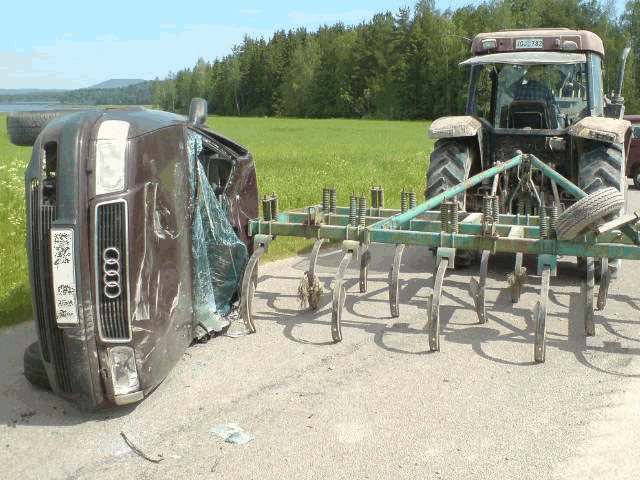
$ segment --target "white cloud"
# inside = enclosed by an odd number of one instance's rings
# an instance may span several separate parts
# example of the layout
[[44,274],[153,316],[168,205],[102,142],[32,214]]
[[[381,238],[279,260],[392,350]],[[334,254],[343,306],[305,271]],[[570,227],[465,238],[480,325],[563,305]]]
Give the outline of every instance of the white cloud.
[[337,22],[354,23],[373,17],[374,12],[363,10],[354,10],[336,14],[310,14],[298,11],[289,12],[290,19],[289,23],[296,25],[308,25],[321,23],[332,24]]
[[238,12],[238,13],[243,14],[256,14],[263,13],[259,10],[255,9],[243,9],[239,11]]

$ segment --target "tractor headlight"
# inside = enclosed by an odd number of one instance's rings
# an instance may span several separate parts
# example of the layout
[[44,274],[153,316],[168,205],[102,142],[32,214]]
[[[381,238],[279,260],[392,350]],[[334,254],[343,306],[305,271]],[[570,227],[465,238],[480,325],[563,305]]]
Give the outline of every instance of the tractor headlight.
[[125,157],[129,127],[129,123],[124,121],[108,120],[102,123],[98,131],[96,147],[96,168],[95,175],[96,181],[95,190],[97,195],[121,191],[125,189]]
[[135,353],[132,347],[125,346],[116,346],[109,349],[108,357],[109,365],[114,392],[115,396],[127,395],[138,391],[140,387],[135,358]]

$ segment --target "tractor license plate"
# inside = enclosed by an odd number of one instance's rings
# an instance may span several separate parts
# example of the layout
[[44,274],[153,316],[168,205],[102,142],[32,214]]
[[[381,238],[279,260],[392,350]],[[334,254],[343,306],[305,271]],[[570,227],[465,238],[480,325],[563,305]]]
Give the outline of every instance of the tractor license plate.
[[516,39],[516,49],[543,49],[543,39]]

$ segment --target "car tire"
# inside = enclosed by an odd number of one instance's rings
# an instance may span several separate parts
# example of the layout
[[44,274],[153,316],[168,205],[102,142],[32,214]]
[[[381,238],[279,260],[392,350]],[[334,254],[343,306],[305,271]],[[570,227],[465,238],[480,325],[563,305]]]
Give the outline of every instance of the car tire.
[[[468,179],[475,157],[475,151],[469,142],[462,141],[458,139],[440,139],[436,143],[430,158],[430,163],[427,173],[427,184],[425,192],[425,200],[431,199]],[[462,268],[470,266],[478,261],[478,252],[471,250],[461,250],[456,250],[454,268]],[[460,195],[457,199],[462,211],[466,204],[464,195]]]
[[620,191],[613,187],[609,187],[597,191],[579,200],[561,214],[557,219],[556,232],[558,240],[574,240],[590,226],[610,215],[616,214],[624,205],[625,200]]
[[51,388],[45,367],[42,358],[39,342],[34,342],[25,349],[24,356],[24,374],[28,381],[35,387],[46,390],[51,390]]
[[80,110],[52,110],[48,111],[15,112],[7,115],[7,136],[12,144],[20,146],[33,146],[38,136],[47,124],[56,119],[64,115],[74,112],[78,112]]
[[635,168],[632,174],[632,177],[634,185],[637,188],[635,189],[640,189],[640,166],[639,166]]

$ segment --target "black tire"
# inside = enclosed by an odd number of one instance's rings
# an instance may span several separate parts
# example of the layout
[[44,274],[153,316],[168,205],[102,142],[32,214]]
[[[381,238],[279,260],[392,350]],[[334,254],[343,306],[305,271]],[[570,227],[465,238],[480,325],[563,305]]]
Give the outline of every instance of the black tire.
[[632,175],[633,182],[636,189],[640,189],[640,167],[636,167],[633,172]]
[[[441,139],[436,142],[433,152],[430,157],[430,163],[427,174],[427,186],[425,192],[425,199],[429,199],[444,192],[454,186],[464,181],[468,178],[474,158],[474,150],[469,143],[466,143],[457,139]],[[464,198],[457,197],[461,207],[465,206]]]
[[34,342],[25,349],[24,356],[24,375],[31,384],[40,389],[50,390],[51,388],[47,375],[45,367],[42,359],[40,347],[38,342]]
[[579,171],[578,186],[589,194],[604,188],[613,187],[624,194],[625,176],[623,169],[623,146],[618,144],[604,144],[593,141],[589,141],[584,144],[579,159]]
[[80,111],[78,110],[51,110],[48,111],[15,112],[7,116],[7,136],[12,144],[20,146],[33,146],[38,136],[47,124],[54,120],[66,114]]
[[[430,158],[430,163],[427,174],[427,184],[425,192],[425,200],[431,199],[468,179],[475,157],[475,151],[470,142],[466,142],[459,139],[440,139],[436,143]],[[460,249],[456,251],[454,268],[464,268],[476,263],[479,257],[476,251]],[[457,199],[462,211],[466,207],[465,195],[458,195]]]
[[573,240],[586,230],[589,226],[610,215],[617,214],[624,205],[625,201],[624,196],[618,190],[613,187],[609,187],[597,191],[579,200],[566,210],[558,217],[556,231],[558,240]]

